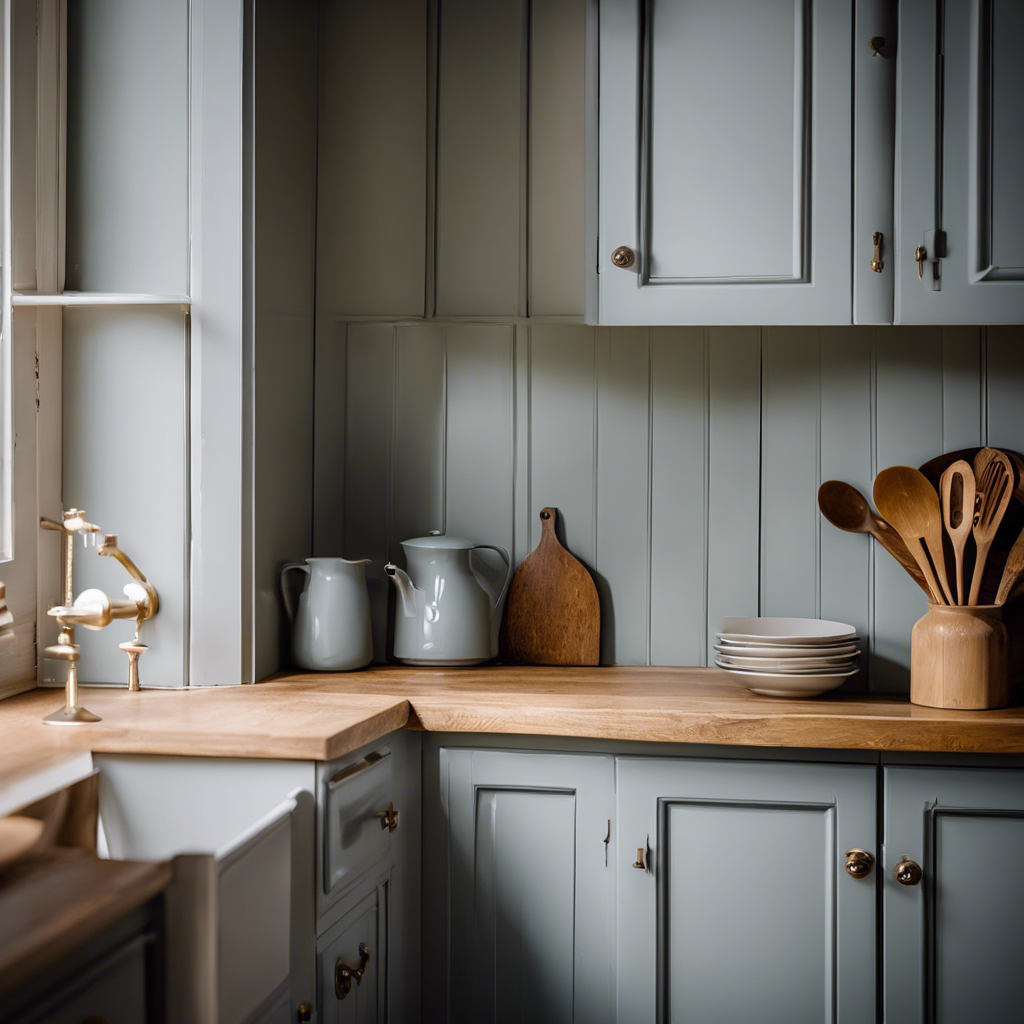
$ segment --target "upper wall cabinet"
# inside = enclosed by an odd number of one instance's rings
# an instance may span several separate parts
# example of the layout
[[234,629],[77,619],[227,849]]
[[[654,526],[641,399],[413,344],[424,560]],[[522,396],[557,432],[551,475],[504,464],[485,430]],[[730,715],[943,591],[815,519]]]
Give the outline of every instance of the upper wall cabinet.
[[597,275],[592,280],[587,320],[607,324],[704,324],[847,323],[851,322],[852,96],[852,3],[833,0],[656,0],[601,0],[599,5],[598,110],[598,173]]
[[896,321],[906,323],[1003,323],[1024,321],[1024,93],[1024,5],[1018,0],[902,0],[900,5],[899,116],[897,183],[899,234],[897,260]]

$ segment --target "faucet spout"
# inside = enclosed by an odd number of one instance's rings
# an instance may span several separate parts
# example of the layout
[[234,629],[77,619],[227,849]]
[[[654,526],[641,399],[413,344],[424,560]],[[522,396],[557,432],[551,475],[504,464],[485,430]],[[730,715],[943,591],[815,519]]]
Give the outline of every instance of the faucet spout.
[[[141,586],[145,593],[144,601],[131,602],[132,613],[113,617],[137,618],[141,621],[151,619],[156,613],[159,607],[159,598],[156,590],[132,559],[119,548],[117,535],[106,534],[97,550],[99,555],[114,557]],[[128,595],[129,588],[125,588]]]

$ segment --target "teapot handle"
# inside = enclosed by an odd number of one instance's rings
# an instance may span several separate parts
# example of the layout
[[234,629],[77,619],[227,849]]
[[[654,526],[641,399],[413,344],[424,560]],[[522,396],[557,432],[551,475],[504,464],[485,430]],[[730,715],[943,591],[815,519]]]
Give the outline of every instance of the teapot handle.
[[294,570],[303,570],[308,576],[310,572],[310,568],[307,564],[300,562],[286,563],[281,569],[279,576],[280,586],[282,598],[286,613],[290,623],[294,623],[295,612],[289,592],[285,584],[285,577],[288,572]]
[[493,550],[499,553],[505,562],[507,568],[505,580],[500,592],[496,599],[494,610],[500,608],[512,578],[513,572],[511,561],[508,551],[503,547],[497,545],[483,544],[476,544],[472,550],[486,549]]

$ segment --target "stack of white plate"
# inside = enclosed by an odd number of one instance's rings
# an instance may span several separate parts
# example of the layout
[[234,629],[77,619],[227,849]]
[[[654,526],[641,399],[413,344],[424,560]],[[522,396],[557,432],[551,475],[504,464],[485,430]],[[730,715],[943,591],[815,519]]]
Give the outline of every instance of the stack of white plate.
[[734,674],[754,693],[783,697],[814,697],[833,689],[857,672],[858,638],[855,628],[845,623],[818,619],[764,617],[760,618],[723,618],[716,646],[715,665]]

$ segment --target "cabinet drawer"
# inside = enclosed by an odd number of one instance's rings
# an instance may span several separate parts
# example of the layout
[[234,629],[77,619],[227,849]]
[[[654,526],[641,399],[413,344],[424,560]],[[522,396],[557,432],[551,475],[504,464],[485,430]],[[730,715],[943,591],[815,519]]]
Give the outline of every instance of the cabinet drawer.
[[323,795],[323,890],[329,902],[372,865],[381,861],[391,853],[391,832],[385,819],[392,802],[392,762],[389,748],[384,748],[373,752],[336,772],[325,780]]
[[115,1024],[145,1024],[147,1019],[146,966],[146,948],[152,936],[141,935],[112,952],[64,984],[44,1005],[36,1007],[16,1019],[16,1024],[80,1024],[84,1021],[109,1021]]
[[[348,1024],[352,1022],[366,1024],[387,1019],[384,1012],[386,927],[384,912],[388,888],[382,883],[362,899],[332,928],[323,936],[318,945],[317,967],[319,1012],[321,1024]],[[348,979],[336,980],[339,965],[352,971]]]

